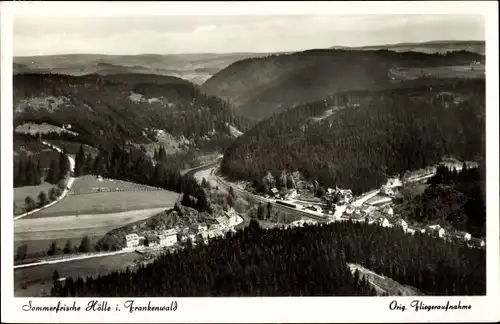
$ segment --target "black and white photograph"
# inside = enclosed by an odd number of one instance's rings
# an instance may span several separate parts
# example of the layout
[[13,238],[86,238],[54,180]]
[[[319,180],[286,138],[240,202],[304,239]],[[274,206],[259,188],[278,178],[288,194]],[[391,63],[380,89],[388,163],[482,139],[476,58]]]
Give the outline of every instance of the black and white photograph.
[[[310,10],[293,12],[294,3],[258,2],[171,3],[108,2],[78,3],[41,1],[9,5],[9,17],[2,9],[2,278],[9,281],[10,307],[32,321],[47,317],[82,322],[90,309],[96,320],[140,321],[154,318],[172,322],[175,311],[204,322],[192,299],[216,303],[220,313],[233,302],[283,297],[298,301],[313,297],[337,297],[348,302],[377,300],[381,314],[419,321],[419,315],[464,320],[484,309],[484,319],[499,320],[498,113],[498,10],[495,30],[488,29],[486,16],[472,10],[428,13],[409,10],[410,4],[400,3],[401,12],[390,12],[391,2],[345,4],[336,11],[335,3],[296,2]],[[334,308],[338,299],[330,299],[329,304],[348,320],[347,309]],[[327,312],[321,321],[340,320]],[[269,306],[266,311],[275,313],[287,311]],[[482,8],[496,8],[480,1]]]

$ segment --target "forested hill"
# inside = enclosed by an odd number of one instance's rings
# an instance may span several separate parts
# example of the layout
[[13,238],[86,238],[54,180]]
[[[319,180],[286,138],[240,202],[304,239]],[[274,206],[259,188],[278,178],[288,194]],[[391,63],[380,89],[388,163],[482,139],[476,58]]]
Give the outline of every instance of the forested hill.
[[[412,52],[399,53],[387,50],[371,51],[339,50],[310,50],[291,54],[275,55],[259,58],[251,58],[236,62],[215,74],[202,85],[203,91],[231,101],[236,107],[236,112],[244,116],[257,119],[264,118],[291,106],[321,99],[334,93],[351,90],[374,90],[392,87],[391,71],[399,69],[416,69],[419,76],[421,68],[444,67],[462,65],[467,65],[472,61],[484,61],[484,56],[474,53],[459,51],[446,54],[428,54]],[[404,73],[404,79],[411,77],[409,73]]]
[[201,146],[210,142],[218,143],[223,146],[231,139],[230,125],[244,131],[249,125],[241,118],[235,116],[228,103],[216,97],[203,94],[196,86],[187,81],[175,77],[143,74],[123,74],[103,76],[97,75],[72,76],[53,74],[22,74],[14,76],[14,127],[25,122],[44,123],[60,127],[65,124],[71,124],[71,131],[79,134],[80,141],[96,146],[105,146],[111,143],[123,144],[129,141],[135,143],[148,143],[157,141],[157,130],[174,137],[183,138],[193,145]]
[[124,297],[128,296],[143,297],[221,297],[258,296],[369,296],[375,294],[373,287],[356,273],[352,275],[346,263],[359,264],[379,274],[384,275],[403,284],[413,286],[426,295],[484,295],[486,291],[485,251],[451,243],[419,233],[413,237],[396,228],[384,228],[376,225],[343,223],[282,230],[278,229],[264,230],[253,220],[248,227],[229,237],[211,240],[208,245],[191,247],[162,255],[151,264],[139,267],[136,271],[115,272],[96,278],[67,278],[64,283],[56,281],[51,295],[55,297]]
[[485,80],[456,80],[428,86],[377,91],[359,91],[333,95],[324,100],[305,104],[262,121],[232,144],[225,153],[220,170],[233,179],[260,181],[267,172],[300,171],[307,179],[318,180],[322,186],[351,188],[356,194],[379,187],[388,175],[402,174],[406,170],[417,169],[440,162],[444,155],[467,160],[481,160],[485,155]]

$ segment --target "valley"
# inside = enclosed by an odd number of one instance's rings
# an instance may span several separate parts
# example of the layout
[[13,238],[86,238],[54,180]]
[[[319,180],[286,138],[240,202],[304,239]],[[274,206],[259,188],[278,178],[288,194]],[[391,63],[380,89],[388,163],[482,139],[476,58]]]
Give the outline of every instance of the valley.
[[485,294],[485,96],[485,59],[478,44],[423,43],[361,48],[317,49],[291,53],[256,53],[122,56],[86,55],[16,58],[14,81],[14,276],[16,296],[100,296],[104,297],[145,296],[213,297],[260,296],[375,296],[479,295]]

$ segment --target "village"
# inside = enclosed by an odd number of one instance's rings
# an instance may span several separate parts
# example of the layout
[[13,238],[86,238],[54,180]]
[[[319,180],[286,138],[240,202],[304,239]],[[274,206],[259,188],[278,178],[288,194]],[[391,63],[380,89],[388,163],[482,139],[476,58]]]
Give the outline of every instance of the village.
[[221,214],[206,222],[197,222],[193,223],[189,226],[181,226],[177,225],[172,228],[161,230],[156,229],[150,230],[138,230],[132,233],[125,235],[126,246],[123,250],[135,250],[140,253],[144,253],[144,251],[153,251],[153,250],[174,248],[185,242],[191,241],[193,245],[200,243],[208,244],[209,240],[212,239],[225,236],[227,232],[234,231],[234,227],[244,220],[238,216],[234,209],[230,208]]
[[[284,191],[272,187],[264,197],[270,201],[290,208],[294,208],[313,215],[322,215],[327,223],[338,221],[364,222],[390,228],[394,227],[400,229],[409,235],[424,234],[443,239],[450,242],[463,242],[470,247],[485,248],[485,240],[473,237],[469,233],[451,228],[447,230],[440,224],[408,224],[407,220],[394,213],[393,206],[393,200],[397,195],[400,188],[409,183],[424,182],[435,174],[436,166],[407,173],[401,177],[390,177],[386,183],[379,188],[355,197],[351,189],[331,188],[326,189],[324,195],[314,201],[310,197],[310,189],[300,190],[295,188]],[[309,219],[293,221],[291,224],[280,226],[284,228],[302,226],[306,224],[316,224],[317,220]],[[446,160],[440,163],[450,169],[461,170],[462,164],[455,161]],[[468,167],[477,167],[477,164],[467,162]]]

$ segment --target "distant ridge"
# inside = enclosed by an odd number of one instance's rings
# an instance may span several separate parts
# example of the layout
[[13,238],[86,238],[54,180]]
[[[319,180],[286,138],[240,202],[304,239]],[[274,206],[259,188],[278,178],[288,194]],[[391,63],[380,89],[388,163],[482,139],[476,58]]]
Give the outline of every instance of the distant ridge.
[[438,41],[416,42],[399,43],[393,44],[360,46],[356,47],[340,46],[333,46],[328,49],[360,50],[391,50],[400,52],[409,51],[428,53],[446,52],[455,51],[468,51],[483,55],[485,54],[485,41],[471,40],[436,40]]

